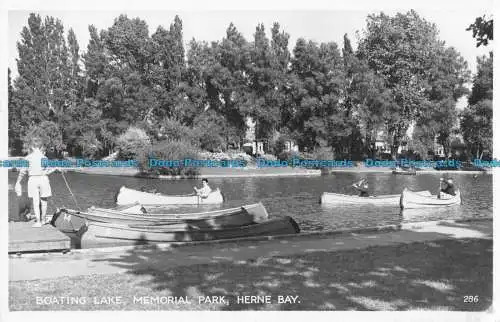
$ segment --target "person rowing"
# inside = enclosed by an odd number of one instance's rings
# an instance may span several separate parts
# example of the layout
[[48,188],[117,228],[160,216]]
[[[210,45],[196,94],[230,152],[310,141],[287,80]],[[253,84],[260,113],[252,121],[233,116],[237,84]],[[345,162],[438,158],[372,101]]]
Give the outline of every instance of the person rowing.
[[438,196],[438,198],[441,198],[441,194],[445,194],[447,195],[454,196],[456,195],[456,191],[455,186],[452,179],[451,178],[443,179],[445,178],[440,178],[440,190]]
[[352,187],[358,191],[360,197],[367,197],[369,196],[368,191],[369,186],[366,178],[364,178],[359,181],[359,182],[353,184]]
[[204,178],[202,180],[202,187],[200,188],[194,187],[194,191],[195,190],[197,195],[202,198],[207,198],[212,191],[208,184],[208,179]]

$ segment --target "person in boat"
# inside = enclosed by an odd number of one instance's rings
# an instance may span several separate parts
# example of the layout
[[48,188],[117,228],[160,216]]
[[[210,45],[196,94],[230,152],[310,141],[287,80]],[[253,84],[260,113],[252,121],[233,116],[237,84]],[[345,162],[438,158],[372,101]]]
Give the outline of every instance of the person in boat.
[[208,196],[212,191],[208,184],[208,179],[204,178],[202,180],[202,187],[200,188],[193,187],[196,192],[196,194],[202,198],[207,198]]
[[20,169],[15,187],[16,195],[22,196],[21,182],[26,174],[28,175],[28,184],[27,182],[28,197],[33,199],[32,200],[33,209],[35,220],[33,227],[40,227],[44,224],[48,223],[46,216],[48,200],[51,196],[51,188],[48,175],[53,172],[60,169],[56,168],[48,169],[42,166],[42,159],[46,159],[42,142],[40,138],[34,138],[30,144],[30,153],[25,158],[28,162],[28,167]]
[[353,184],[352,186],[359,192],[359,196],[363,197],[367,197],[369,196],[368,191],[369,186],[366,178],[362,178],[359,182]]
[[453,196],[457,195],[456,194],[456,189],[454,185],[453,181],[451,178],[443,179],[445,178],[440,178],[440,192],[438,196],[440,199],[442,193]]

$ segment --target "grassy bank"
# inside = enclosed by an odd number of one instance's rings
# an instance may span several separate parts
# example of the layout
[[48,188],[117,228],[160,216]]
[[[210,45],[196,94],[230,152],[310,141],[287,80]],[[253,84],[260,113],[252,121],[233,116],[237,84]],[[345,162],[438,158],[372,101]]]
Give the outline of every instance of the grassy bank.
[[[107,273],[16,281],[9,282],[9,305],[11,310],[363,310],[403,310],[484,311],[492,305],[492,254],[491,221],[441,225],[414,230],[333,238],[292,241],[277,241],[225,244],[221,247],[202,245],[165,250],[136,248],[116,253],[81,254],[79,259],[62,256],[58,258],[10,259],[12,267],[39,267],[50,264],[51,270],[63,269],[63,273],[80,269],[87,271],[102,264],[110,269]],[[36,297],[85,297],[87,303],[70,305],[64,304],[36,305]],[[149,304],[134,302],[134,297],[184,297],[191,303]],[[270,303],[238,303],[237,297],[247,295],[271,296]],[[199,296],[225,296],[225,303],[200,303]],[[92,298],[121,297],[121,303],[95,304]],[[477,302],[464,303],[464,295],[478,296]],[[295,302],[279,302],[279,296],[297,297]]]
[[[317,251],[307,254],[234,262],[215,259],[210,263],[177,267],[173,269],[149,268],[145,267],[134,269],[134,262],[139,261],[132,253],[122,260],[122,265],[131,264],[131,274],[101,275],[18,282],[11,282],[9,288],[10,310],[264,310],[454,310],[483,311],[491,305],[492,289],[492,241],[480,240],[445,240],[429,243],[418,243],[339,252]],[[37,305],[32,302],[38,296],[55,296],[108,297],[121,296],[124,304],[103,305],[91,303],[83,305]],[[133,302],[134,296],[183,296],[189,298],[191,303],[145,305]],[[273,300],[271,304],[238,304],[235,296],[269,294]],[[198,296],[226,296],[229,305],[200,303]],[[279,295],[299,296],[300,303],[277,303]],[[480,302],[466,305],[462,302],[464,294],[479,295]]]

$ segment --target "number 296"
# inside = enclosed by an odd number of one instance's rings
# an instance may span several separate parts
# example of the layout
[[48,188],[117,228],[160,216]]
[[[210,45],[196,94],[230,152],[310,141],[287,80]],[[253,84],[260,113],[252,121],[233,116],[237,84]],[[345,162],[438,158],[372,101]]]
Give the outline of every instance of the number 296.
[[474,296],[468,295],[470,296],[464,296],[464,303],[478,303],[479,301],[479,296]]

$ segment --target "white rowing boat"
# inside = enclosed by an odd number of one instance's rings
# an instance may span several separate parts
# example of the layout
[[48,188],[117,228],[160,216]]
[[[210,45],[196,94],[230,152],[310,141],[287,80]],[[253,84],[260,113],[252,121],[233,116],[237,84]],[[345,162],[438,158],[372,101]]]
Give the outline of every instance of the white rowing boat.
[[409,190],[405,188],[401,196],[400,205],[401,209],[414,209],[421,208],[438,207],[442,207],[458,205],[461,203],[461,195],[459,190],[456,191],[456,195],[454,196],[443,193],[441,193],[441,198],[438,198],[437,195],[427,194],[423,194],[418,192],[414,192]]
[[213,191],[205,198],[199,196],[195,194],[185,195],[167,195],[156,193],[145,192],[132,189],[122,186],[117,194],[116,201],[118,205],[125,205],[137,203],[145,204],[168,205],[191,205],[214,204],[218,204],[223,203],[224,199],[220,190],[218,189]]

